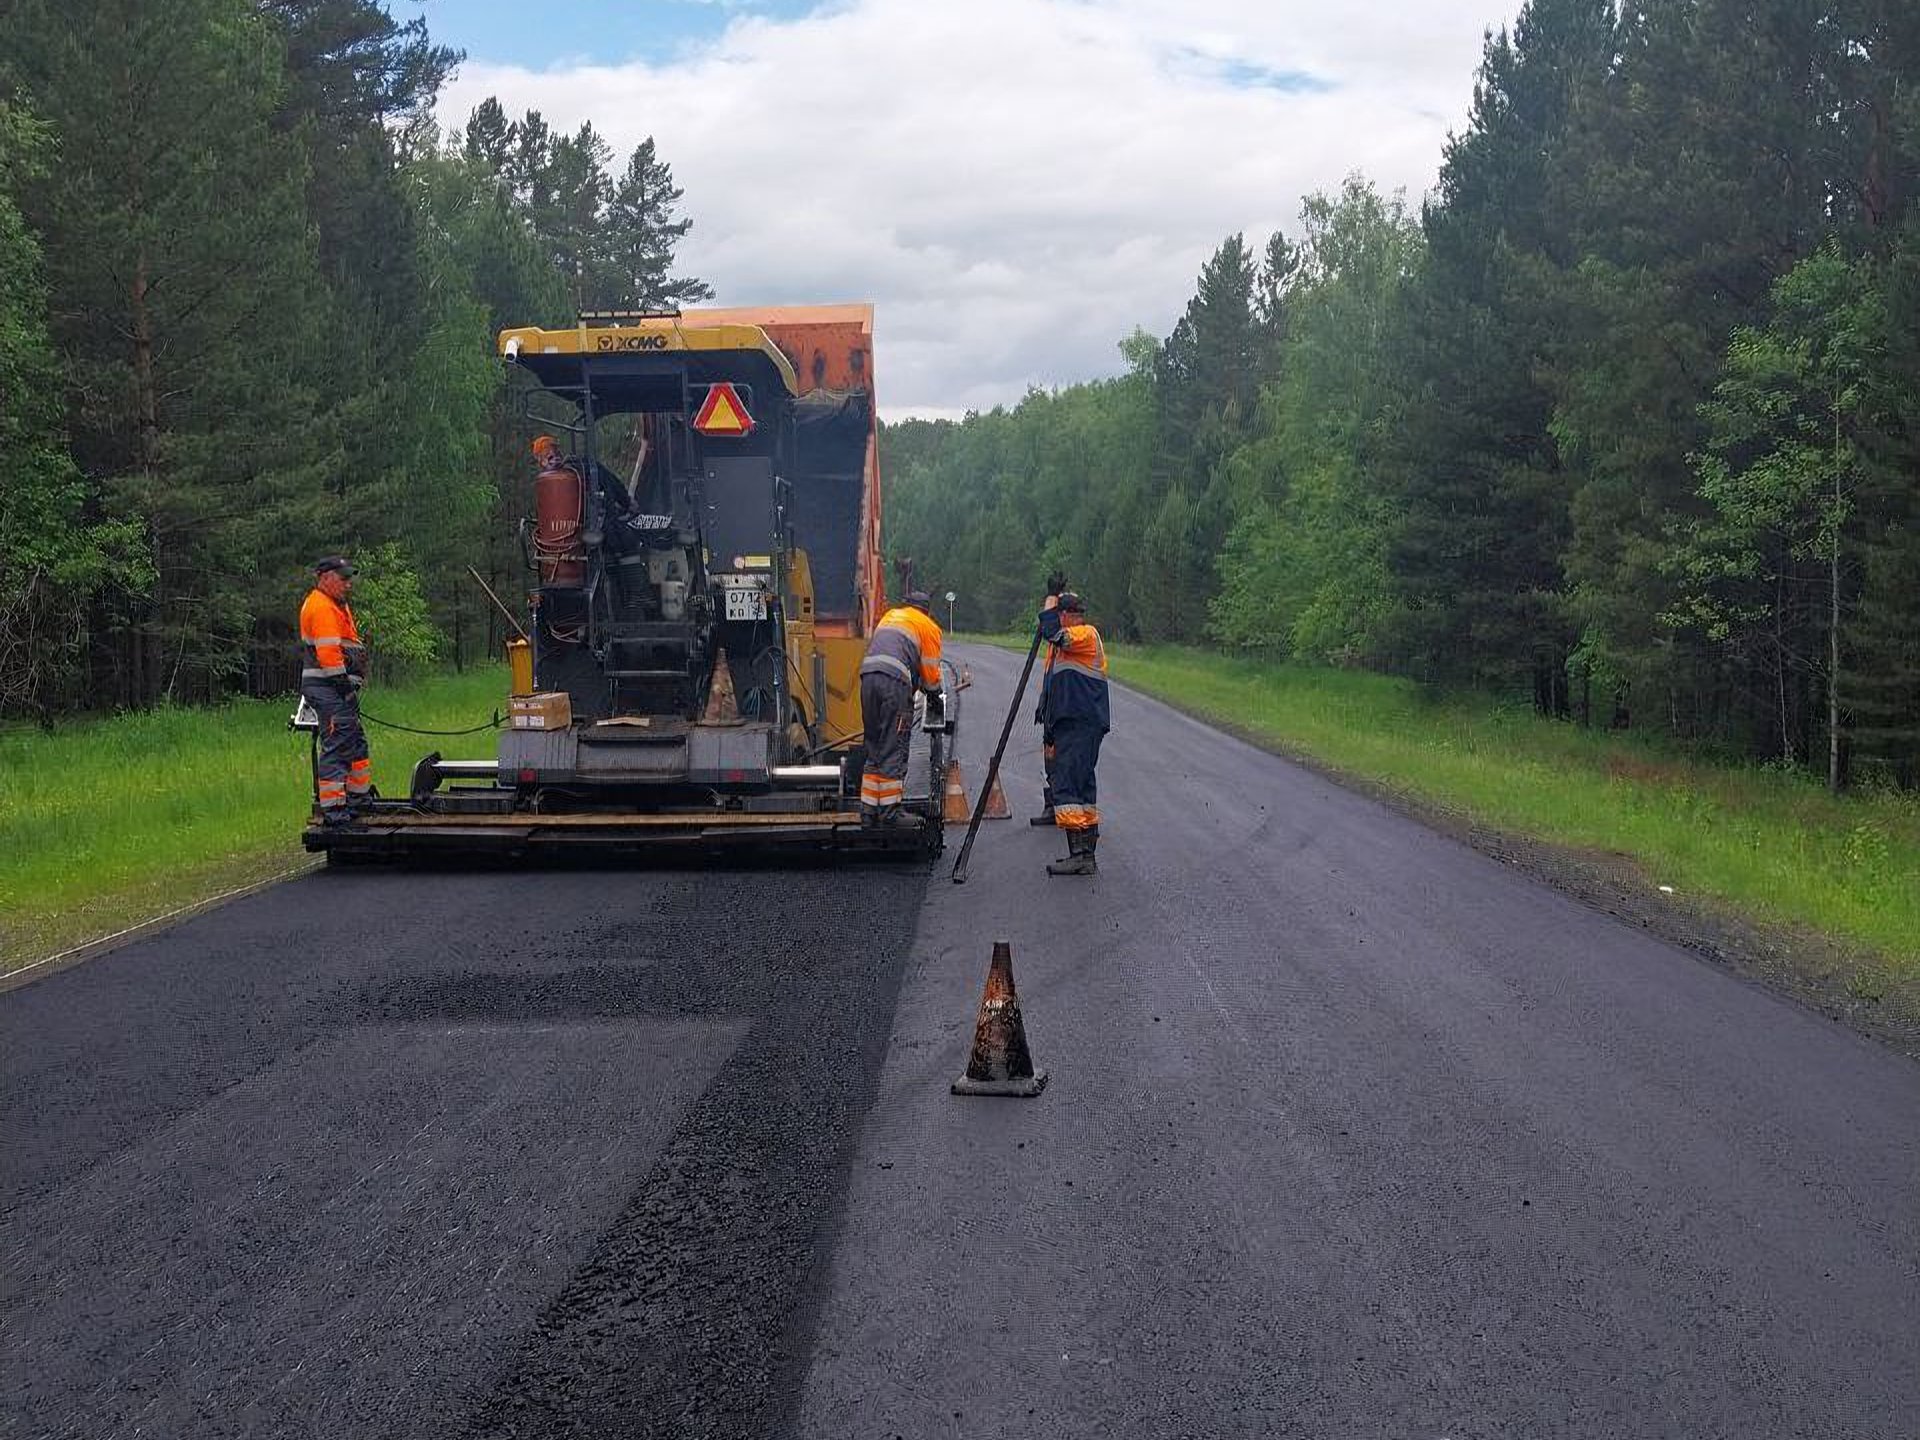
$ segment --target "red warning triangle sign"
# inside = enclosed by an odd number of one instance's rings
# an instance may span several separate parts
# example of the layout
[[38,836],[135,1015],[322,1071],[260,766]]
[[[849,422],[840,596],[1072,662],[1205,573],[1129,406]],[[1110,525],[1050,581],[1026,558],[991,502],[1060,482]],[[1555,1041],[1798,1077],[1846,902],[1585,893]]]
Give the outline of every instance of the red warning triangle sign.
[[745,436],[755,427],[753,419],[730,382],[718,382],[711,385],[706,398],[692,422],[693,428],[705,434],[717,436]]

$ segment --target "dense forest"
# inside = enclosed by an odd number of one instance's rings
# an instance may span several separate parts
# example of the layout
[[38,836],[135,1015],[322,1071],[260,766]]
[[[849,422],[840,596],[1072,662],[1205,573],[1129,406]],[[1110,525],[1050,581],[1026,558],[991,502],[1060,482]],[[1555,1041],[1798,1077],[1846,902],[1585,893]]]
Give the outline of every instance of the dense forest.
[[[1171,334],[1124,339],[1125,374],[953,422],[888,427],[889,549],[958,600],[961,625],[1013,624],[1050,567],[1072,575],[1111,634],[1401,673],[1438,685],[1482,687],[1590,725],[1632,726],[1791,766],[1914,782],[1920,751],[1920,9],[1909,0],[1534,0],[1486,46],[1467,125],[1448,145],[1437,190],[1418,208],[1359,177],[1308,201],[1290,234],[1225,237]],[[367,562],[356,600],[387,662],[471,659],[497,640],[497,620],[463,569],[472,560],[511,590],[513,524],[527,478],[491,351],[501,325],[566,322],[578,306],[661,306],[707,298],[706,284],[674,273],[680,193],[650,140],[621,165],[589,124],[571,135],[487,101],[451,136],[429,119],[437,91],[460,58],[373,0],[0,0],[0,715],[37,716],[284,690],[293,676],[292,610],[313,557],[343,548]]]
[[430,106],[459,57],[369,0],[0,0],[0,715],[38,716],[289,690],[297,673],[292,620],[315,558],[344,548],[363,562],[355,604],[387,663],[471,658],[488,647],[499,623],[464,567],[477,561],[500,581],[519,572],[510,542],[530,468],[511,438],[492,337],[504,325],[569,323],[577,306],[654,307],[707,297],[706,285],[671,272],[685,229],[670,169],[648,140],[620,168],[592,126],[556,134],[536,112],[513,119],[489,100],[456,136],[437,133]]
[[1184,315],[1163,340],[1137,333],[1122,345],[1128,373],[951,422],[912,422],[888,430],[889,544],[929,585],[957,590],[960,624],[999,629],[1028,612],[1043,574],[1064,568],[1112,635],[1396,672],[1441,686],[1481,687],[1586,724],[1627,726],[1826,775],[1835,788],[1868,773],[1913,785],[1920,749],[1920,7],[1906,0],[1531,0],[1512,29],[1488,37],[1467,126],[1449,142],[1437,191],[1417,210],[1359,177],[1306,203],[1295,230],[1254,245],[1230,235],[1206,263]]

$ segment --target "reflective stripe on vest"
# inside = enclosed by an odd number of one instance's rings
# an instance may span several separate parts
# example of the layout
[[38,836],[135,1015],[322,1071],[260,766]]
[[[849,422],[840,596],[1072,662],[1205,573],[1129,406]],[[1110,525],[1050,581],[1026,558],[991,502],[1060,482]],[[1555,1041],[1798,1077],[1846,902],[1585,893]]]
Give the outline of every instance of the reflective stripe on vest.
[[934,688],[940,684],[939,660],[941,640],[937,625],[930,617],[915,609],[896,607],[886,612],[872,633],[860,673],[897,673],[909,683]]
[[870,653],[863,659],[859,674],[882,674],[896,677],[910,685],[913,683],[913,670],[905,661],[890,655]]
[[[1056,643],[1050,647],[1046,667],[1047,675],[1060,671],[1078,673],[1105,682],[1107,662],[1104,650],[1104,643],[1096,631],[1093,636],[1097,668],[1081,660],[1070,658],[1062,647]],[[1059,633],[1064,637],[1067,626]]]

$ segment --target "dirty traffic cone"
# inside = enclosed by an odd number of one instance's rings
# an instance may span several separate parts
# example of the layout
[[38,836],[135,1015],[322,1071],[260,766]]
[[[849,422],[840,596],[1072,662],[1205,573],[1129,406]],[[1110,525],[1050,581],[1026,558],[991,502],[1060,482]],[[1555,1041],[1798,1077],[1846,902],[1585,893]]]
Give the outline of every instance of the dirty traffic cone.
[[705,725],[738,724],[740,720],[733,683],[724,648],[717,653],[710,683],[708,701],[700,723]]
[[995,769],[991,777],[985,808],[983,814],[985,819],[1011,819],[1011,809],[1000,784],[998,771]]
[[976,1028],[974,1044],[966,1073],[950,1086],[954,1095],[1031,1097],[1039,1095],[1047,1079],[1046,1071],[1035,1071],[1025,1034],[1011,967],[1010,942],[996,941]]
[[972,679],[969,665],[962,664],[956,689],[967,689],[972,683]]
[[969,821],[971,810],[964,788],[960,763],[956,760],[949,761],[946,771],[942,813],[943,823],[955,823]]

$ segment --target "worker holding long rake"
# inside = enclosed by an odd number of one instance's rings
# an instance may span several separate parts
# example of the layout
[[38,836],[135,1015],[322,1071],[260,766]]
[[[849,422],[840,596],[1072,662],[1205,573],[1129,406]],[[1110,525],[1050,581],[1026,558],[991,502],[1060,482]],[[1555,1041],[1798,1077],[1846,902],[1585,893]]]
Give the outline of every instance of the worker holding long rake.
[[1070,855],[1047,866],[1049,876],[1090,876],[1096,873],[1095,855],[1099,836],[1096,773],[1101,744],[1111,725],[1105,649],[1097,629],[1086,620],[1084,600],[1064,587],[1064,580],[1051,579],[1039,618],[1039,637],[1047,649],[1041,696],[1043,732],[1052,753],[1048,767],[1049,797],[1055,825],[1066,833]]

